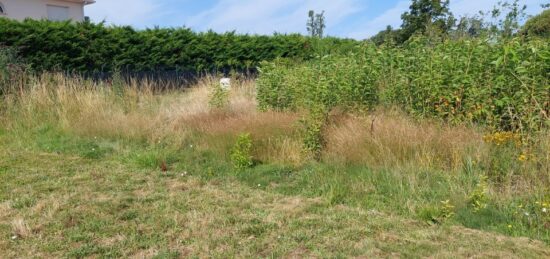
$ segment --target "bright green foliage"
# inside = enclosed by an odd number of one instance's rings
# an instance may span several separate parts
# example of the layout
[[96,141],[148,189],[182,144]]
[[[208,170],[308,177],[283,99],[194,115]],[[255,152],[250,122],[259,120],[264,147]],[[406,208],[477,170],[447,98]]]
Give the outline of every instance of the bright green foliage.
[[259,69],[260,73],[260,76],[257,81],[257,96],[259,108],[264,111],[269,109],[284,110],[296,108],[296,93],[298,85],[293,80],[291,72],[294,67],[293,63],[289,60],[285,59],[277,59],[272,62],[264,62]]
[[518,39],[496,43],[491,43],[482,39],[434,41],[425,38],[413,38],[400,48],[388,47],[377,48],[372,44],[367,44],[347,55],[328,55],[305,62],[294,62],[283,59],[262,63],[258,85],[258,102],[261,110],[309,110],[309,116],[304,119],[304,148],[318,159],[323,148],[322,130],[325,126],[329,112],[336,107],[359,110],[369,109],[377,104],[397,106],[416,116],[439,118],[451,123],[471,122],[487,126],[490,130],[518,132],[523,136],[548,126],[550,110],[550,44],[546,41],[533,40],[525,42]]
[[307,109],[320,106],[327,111],[337,106],[345,108],[360,107],[371,107],[377,102],[377,89],[375,85],[378,75],[377,66],[371,64],[378,61],[371,58],[377,52],[373,45],[368,45],[356,53],[350,53],[344,57],[336,55],[328,55],[306,62],[293,65],[287,60],[278,60],[274,62],[264,62],[260,68],[261,73],[258,82],[258,99],[261,109],[275,109],[280,110]]
[[324,145],[323,132],[330,111],[337,106],[346,109],[368,109],[377,103],[377,95],[376,78],[378,78],[378,66],[372,64],[377,60],[369,58],[377,52],[373,45],[367,45],[356,53],[352,52],[345,56],[333,55],[322,56],[310,61],[293,65],[289,60],[277,60],[273,62],[264,62],[260,69],[261,74],[258,83],[257,96],[260,109],[291,110],[304,109],[309,111],[307,117],[302,120],[304,127],[303,136],[305,151],[312,155],[314,159],[319,159]]
[[245,169],[253,166],[252,145],[253,147],[252,139],[249,133],[239,135],[235,144],[231,150],[231,155],[230,153],[231,160],[235,168],[240,169]]
[[344,56],[333,55],[292,66],[288,62],[280,61],[262,64],[258,87],[258,101],[262,109],[285,109],[308,108],[316,104],[322,105],[329,110],[336,106],[349,107],[365,106],[369,107],[379,102],[385,105],[395,105],[417,116],[439,118],[453,123],[464,122],[472,122],[482,124],[494,130],[515,131],[526,133],[548,127],[550,108],[550,42],[541,40],[524,41],[517,39],[495,43],[480,39],[463,40],[448,40],[441,42],[433,42],[425,38],[414,38],[399,48],[383,47],[378,49],[369,44],[364,46],[359,50]]
[[417,115],[438,117],[452,122],[467,121],[485,124],[495,129],[525,132],[542,128],[548,122],[550,81],[550,43],[543,41],[533,41],[523,42],[517,39],[501,43],[491,43],[481,40],[472,40],[446,41],[431,47],[429,42],[419,39],[410,42],[405,48],[384,51],[384,58],[389,66],[384,67],[385,71],[381,81],[391,80],[382,84],[386,86],[383,94],[386,102],[396,104]]
[[[22,22],[0,18],[0,45],[16,48],[25,62],[37,70],[57,70],[92,73],[97,72],[110,72],[116,69],[122,71],[139,72],[164,71],[205,72],[203,71],[253,70],[261,61],[274,59],[278,57],[287,57],[299,59],[310,59],[315,52],[313,41],[318,40],[299,35],[282,35],[278,34],[271,36],[241,35],[231,32],[220,34],[211,31],[198,33],[186,28],[158,28],[142,30],[136,30],[131,27],[106,26],[102,24],[39,21],[29,20]],[[352,40],[343,40],[332,38],[326,40],[334,49],[344,48],[357,43]]]
[[442,220],[446,220],[454,216],[454,209],[455,209],[454,205],[451,204],[450,200],[440,201],[441,214],[441,218]]

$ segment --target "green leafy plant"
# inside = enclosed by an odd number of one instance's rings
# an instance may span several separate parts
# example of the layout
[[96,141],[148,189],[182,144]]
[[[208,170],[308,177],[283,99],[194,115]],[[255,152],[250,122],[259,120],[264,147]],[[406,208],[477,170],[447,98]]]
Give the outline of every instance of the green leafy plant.
[[250,134],[242,134],[238,136],[235,144],[231,150],[230,158],[233,164],[236,169],[245,169],[253,166],[254,162],[253,161],[252,151],[253,143]]
[[209,99],[209,103],[210,107],[217,109],[222,109],[227,107],[229,103],[229,90],[223,88],[216,84],[215,84],[210,87],[211,89]]
[[471,194],[469,198],[471,207],[473,208],[474,212],[478,212],[483,209],[487,207],[488,199],[487,195],[488,189],[488,185],[487,181],[489,179],[485,176],[482,176],[479,181],[474,190]]
[[454,209],[455,211],[455,206],[451,204],[450,200],[444,200],[446,201],[441,201],[439,206],[429,206],[422,209],[419,216],[423,219],[430,223],[440,224],[452,218],[455,214]]
[[444,200],[446,201],[441,201],[441,218],[445,219],[445,220],[450,218],[454,216],[454,205],[451,204],[450,200]]
[[304,126],[303,131],[303,137],[304,151],[310,155],[316,160],[320,160],[323,147],[325,146],[325,142],[323,136],[323,129],[326,123],[328,115],[326,110],[321,107],[317,107],[311,109],[307,117],[302,120]]

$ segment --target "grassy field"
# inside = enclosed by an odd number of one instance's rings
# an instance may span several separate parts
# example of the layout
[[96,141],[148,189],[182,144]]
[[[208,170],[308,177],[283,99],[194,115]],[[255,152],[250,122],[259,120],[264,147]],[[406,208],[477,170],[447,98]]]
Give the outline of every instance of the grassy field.
[[[516,146],[514,134],[486,132],[472,125],[451,126],[438,121],[417,120],[389,107],[380,107],[366,115],[332,111],[330,127],[325,130],[326,147],[319,161],[313,161],[302,151],[301,112],[258,112],[255,97],[255,83],[251,81],[238,82],[229,93],[229,103],[222,108],[210,107],[213,78],[204,79],[195,87],[185,91],[155,92],[145,84],[99,84],[47,74],[32,80],[32,86],[2,99],[0,114],[0,251],[1,257],[169,257],[351,257],[494,257],[541,258],[550,256],[550,191],[550,137],[548,132],[539,132],[528,152]],[[230,154],[238,135],[250,133],[254,166],[246,169],[234,168]]]

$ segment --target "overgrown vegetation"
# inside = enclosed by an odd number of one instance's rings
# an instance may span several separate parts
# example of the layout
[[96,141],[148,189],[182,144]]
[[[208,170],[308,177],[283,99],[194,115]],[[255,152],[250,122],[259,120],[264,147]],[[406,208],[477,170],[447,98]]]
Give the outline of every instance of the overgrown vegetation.
[[[499,35],[476,31],[477,19],[467,20],[461,33],[442,35],[420,24],[417,16],[431,19],[436,27],[443,29],[448,19],[445,0],[437,14],[409,12],[409,25],[418,27],[406,41],[383,44],[279,35],[271,37],[207,33],[193,33],[185,29],[155,29],[143,31],[85,23],[81,24],[0,21],[15,27],[3,29],[18,48],[0,49],[0,179],[4,184],[0,188],[0,255],[15,256],[124,257],[177,256],[334,256],[448,256],[460,252],[462,256],[529,257],[548,257],[550,240],[550,43],[542,37],[517,37],[516,21],[523,9],[517,3],[505,6],[513,12],[497,30]],[[160,90],[146,81],[124,80],[118,69],[112,78],[104,81],[39,71],[61,65],[60,70],[102,71],[92,59],[113,55],[109,69],[132,63],[131,70],[174,69],[182,54],[195,61],[185,68],[197,71],[232,68],[239,69],[261,63],[257,81],[233,76],[231,89],[221,89],[216,76],[206,76],[189,90]],[[249,62],[237,53],[243,45],[266,41],[282,43],[279,48],[255,49],[265,55]],[[219,49],[180,54],[188,39]],[[34,38],[38,34],[32,26],[48,31],[54,27],[62,41]],[[147,61],[133,61],[148,43],[157,46]],[[100,52],[83,54],[78,43],[95,41]],[[229,43],[238,51],[221,55],[225,45],[210,46],[210,40]],[[175,40],[166,44],[153,44],[163,36]],[[108,37],[121,37],[119,43],[104,42]],[[24,45],[44,40],[49,44],[42,46]],[[208,53],[209,60],[201,60],[201,53]],[[37,73],[29,73],[28,60]],[[287,42],[295,52],[286,52]],[[17,38],[23,32],[33,36]],[[80,39],[65,39],[69,34]],[[419,6],[429,2],[413,1]],[[240,57],[230,62],[233,54]]]
[[[211,79],[207,79],[198,86],[183,93],[171,92],[156,94],[145,86],[123,85],[123,91],[117,92],[107,84],[49,74],[30,80],[30,85],[22,91],[5,96],[1,117],[3,150],[20,150],[28,153],[80,157],[76,161],[94,163],[109,161],[109,166],[133,168],[165,175],[197,177],[207,182],[234,180],[250,187],[279,195],[300,196],[323,200],[328,206],[343,205],[413,219],[438,225],[459,225],[514,236],[526,236],[548,242],[550,233],[547,227],[548,219],[542,211],[548,200],[547,186],[550,182],[548,171],[550,164],[547,155],[550,138],[545,130],[535,136],[526,160],[520,159],[524,151],[514,145],[495,145],[509,137],[489,134],[474,128],[447,125],[439,121],[416,121],[399,112],[376,106],[368,114],[352,112],[331,113],[320,130],[311,130],[313,143],[323,143],[320,150],[314,145],[311,153],[304,153],[303,117],[308,118],[308,112],[278,111],[257,112],[253,82],[234,82],[228,104],[223,112],[211,109],[209,102]],[[15,165],[4,155],[0,169],[15,172],[24,164]],[[517,214],[519,203],[531,212],[538,208],[537,214]],[[491,178],[492,168],[501,168],[503,177]],[[251,225],[250,235],[267,232]],[[490,175],[482,190],[479,184],[483,175]],[[139,213],[128,212],[128,220],[139,219]],[[15,203],[15,197],[7,195],[1,202]],[[244,131],[251,135],[236,139]],[[512,160],[516,163],[514,167],[505,166]],[[24,233],[31,241],[34,234]],[[484,205],[476,209],[472,203]],[[12,232],[8,226],[6,237]]]
[[342,57],[334,56],[325,56],[313,61],[290,66],[287,61],[277,61],[263,64],[259,80],[258,96],[260,108],[289,109],[305,108],[321,105],[330,110],[337,106],[345,108],[356,107],[368,108],[377,104],[398,106],[414,115],[439,118],[452,123],[471,122],[484,125],[495,131],[512,131],[524,134],[548,127],[550,108],[550,76],[550,45],[548,41],[540,40],[522,41],[518,39],[496,43],[489,42],[480,39],[448,40],[440,43],[424,38],[416,38],[400,48],[376,48],[368,43],[354,54]]

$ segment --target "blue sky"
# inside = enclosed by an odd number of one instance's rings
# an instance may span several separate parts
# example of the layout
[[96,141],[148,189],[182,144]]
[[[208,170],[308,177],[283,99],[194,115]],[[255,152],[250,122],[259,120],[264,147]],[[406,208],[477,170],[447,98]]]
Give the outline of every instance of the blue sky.
[[[400,14],[407,10],[410,4],[410,0],[255,0],[97,0],[95,4],[86,7],[86,14],[97,22],[104,20],[111,24],[124,25],[131,25],[138,28],[142,28],[158,26],[163,27],[178,27],[185,26],[197,31],[204,31],[210,29],[218,32],[222,32],[235,30],[240,33],[261,34],[270,34],[274,32],[287,33],[306,33],[306,22],[308,10],[325,11],[327,22],[327,33],[332,36],[345,37],[363,39],[375,34],[389,25],[397,27],[401,24]],[[498,0],[451,0],[451,8],[455,15],[475,14],[480,10],[490,10]],[[528,14],[535,14],[541,11],[540,5],[549,0],[521,0],[521,4],[528,4]]]

